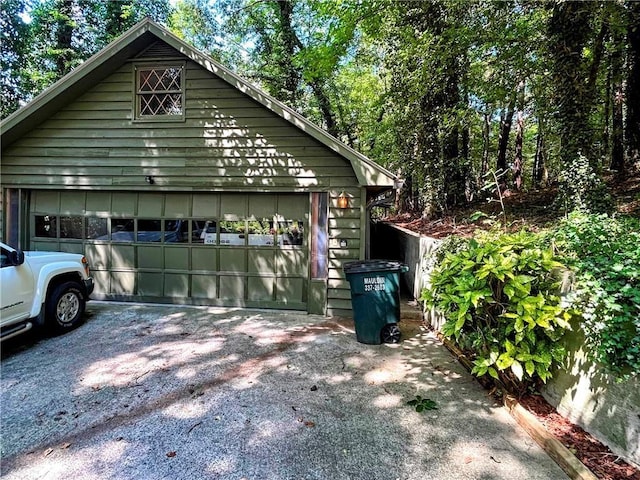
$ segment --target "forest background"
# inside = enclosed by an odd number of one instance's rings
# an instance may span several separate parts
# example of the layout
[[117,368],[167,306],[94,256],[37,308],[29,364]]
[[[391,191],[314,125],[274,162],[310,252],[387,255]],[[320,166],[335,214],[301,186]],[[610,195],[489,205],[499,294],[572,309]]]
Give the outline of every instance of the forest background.
[[432,219],[477,200],[488,182],[503,191],[533,190],[559,185],[559,200],[566,210],[585,204],[596,210],[608,209],[606,189],[599,179],[612,172],[623,178],[636,170],[640,161],[640,2],[616,0],[602,2],[514,1],[281,0],[3,0],[0,8],[2,115],[3,119],[143,18],[150,17],[321,126],[336,137],[402,177],[404,183],[397,210]]

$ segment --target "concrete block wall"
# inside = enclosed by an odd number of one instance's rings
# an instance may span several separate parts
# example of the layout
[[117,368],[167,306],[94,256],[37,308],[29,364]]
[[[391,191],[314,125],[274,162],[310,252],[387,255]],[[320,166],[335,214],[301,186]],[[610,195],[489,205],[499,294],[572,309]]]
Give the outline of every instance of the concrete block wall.
[[[615,453],[640,468],[640,379],[636,378],[620,384],[603,372],[602,368],[592,362],[585,347],[585,338],[578,322],[574,322],[573,331],[566,336],[568,351],[566,365],[554,372],[554,376],[543,389],[542,394],[562,415],[583,428],[609,447]],[[417,298],[429,279],[429,263],[425,257],[439,245],[439,240],[422,236],[391,224],[379,224],[377,228],[386,250],[390,252],[397,250],[394,259],[402,261],[409,266],[409,272],[404,275],[408,290]],[[442,315],[434,311],[425,311],[424,318],[434,329],[439,330],[443,323]]]

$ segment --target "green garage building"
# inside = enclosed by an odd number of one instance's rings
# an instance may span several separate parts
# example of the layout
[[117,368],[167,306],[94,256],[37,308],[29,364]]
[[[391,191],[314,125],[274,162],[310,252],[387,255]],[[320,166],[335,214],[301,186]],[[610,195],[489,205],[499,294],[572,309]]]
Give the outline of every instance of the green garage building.
[[25,249],[83,252],[89,259],[96,282],[95,299],[294,309],[329,315],[351,315],[349,286],[341,269],[344,261],[366,258],[369,215],[367,206],[374,197],[393,189],[398,178],[148,19],[143,21],[1,123],[2,238],[9,244]]

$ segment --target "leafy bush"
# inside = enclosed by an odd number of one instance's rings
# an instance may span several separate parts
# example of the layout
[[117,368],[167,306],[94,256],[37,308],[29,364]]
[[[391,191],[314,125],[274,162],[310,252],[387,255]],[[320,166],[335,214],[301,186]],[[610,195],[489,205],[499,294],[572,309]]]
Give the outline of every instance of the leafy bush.
[[564,171],[560,177],[559,194],[557,202],[562,209],[566,212],[577,210],[598,213],[608,213],[613,211],[614,207],[614,201],[608,190],[606,185],[590,164],[587,158],[580,154],[576,160]]
[[619,218],[575,212],[554,232],[554,241],[577,274],[569,299],[575,308],[580,310],[587,343],[591,346],[591,356],[619,379],[640,373],[640,220],[628,217]]
[[550,247],[541,247],[541,236],[523,231],[515,234],[484,233],[477,239],[468,240],[463,248],[457,243],[449,243],[456,251],[447,253],[431,274],[431,286],[423,291],[422,298],[428,306],[438,308],[446,317],[442,333],[448,338],[454,337],[457,343],[472,355],[474,366],[472,372],[479,376],[487,374],[502,381],[508,389],[515,393],[522,393],[539,379],[544,382],[551,376],[550,369],[565,358],[565,348],[557,342],[569,326],[570,314],[559,305],[557,271],[564,266],[555,260]]

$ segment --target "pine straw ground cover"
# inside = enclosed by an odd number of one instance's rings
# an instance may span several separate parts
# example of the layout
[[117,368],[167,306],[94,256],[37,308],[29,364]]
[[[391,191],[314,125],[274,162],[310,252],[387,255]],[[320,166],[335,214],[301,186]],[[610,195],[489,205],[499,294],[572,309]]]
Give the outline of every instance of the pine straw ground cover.
[[624,461],[607,447],[583,429],[564,418],[540,395],[529,395],[520,399],[519,403],[530,412],[534,414],[545,429],[561,442],[567,448],[588,468],[601,480],[640,480],[640,470]]

